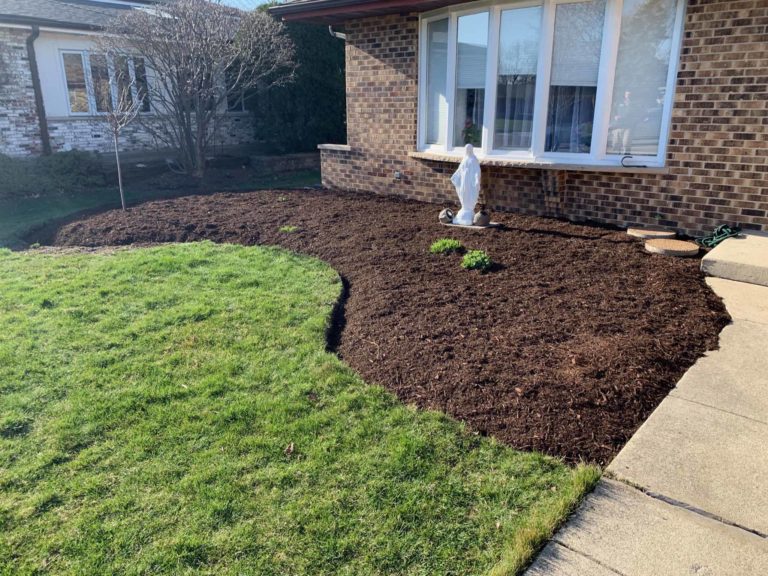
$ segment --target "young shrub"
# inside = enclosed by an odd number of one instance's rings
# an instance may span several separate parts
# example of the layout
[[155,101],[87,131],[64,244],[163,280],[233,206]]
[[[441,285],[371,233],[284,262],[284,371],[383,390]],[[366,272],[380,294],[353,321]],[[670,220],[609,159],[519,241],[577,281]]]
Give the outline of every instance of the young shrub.
[[48,156],[29,158],[13,158],[0,154],[0,199],[51,197],[58,195],[70,195],[104,186],[105,182],[104,171],[98,156],[92,153],[73,150],[66,152],[61,152]]
[[279,231],[285,233],[292,233],[297,231],[299,227],[292,225],[284,225],[279,228]]
[[435,254],[447,254],[462,251],[464,248],[461,242],[457,240],[448,238],[441,238],[434,242],[430,247],[430,253]]
[[471,250],[462,258],[462,267],[469,270],[479,270],[482,272],[488,271],[492,265],[492,261],[486,252],[479,250]]

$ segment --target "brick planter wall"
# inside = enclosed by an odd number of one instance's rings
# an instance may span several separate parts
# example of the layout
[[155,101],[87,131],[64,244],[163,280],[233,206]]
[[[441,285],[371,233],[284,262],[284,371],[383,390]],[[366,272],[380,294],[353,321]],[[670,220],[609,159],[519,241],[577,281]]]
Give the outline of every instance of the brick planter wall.
[[286,154],[269,156],[261,155],[250,157],[250,168],[254,171],[260,174],[279,174],[300,171],[316,171],[320,169],[320,157],[318,153],[298,153],[294,154]]
[[[104,127],[97,118],[48,118],[52,151],[57,152],[75,149],[98,152],[113,152],[113,143],[110,135],[104,132]],[[224,116],[216,122],[213,146],[235,146],[253,143],[253,122],[248,114],[234,114]],[[157,139],[138,122],[134,121],[121,132],[121,151],[138,151],[161,150],[167,147],[163,142]],[[151,122],[151,117],[146,121]]]
[[[736,222],[749,229],[768,229],[768,3],[764,0],[726,1],[690,0],[688,5],[666,174],[593,172],[486,166],[483,178],[484,199],[491,207],[538,215],[557,216],[621,225],[659,222],[694,235],[724,222]],[[414,14],[359,19],[348,22],[346,56],[347,84],[348,148],[322,149],[323,184],[330,187],[398,195],[439,203],[457,201],[449,179],[457,164],[411,158],[408,154],[416,149],[418,53],[418,16]],[[395,170],[401,173],[400,181],[394,179]]]

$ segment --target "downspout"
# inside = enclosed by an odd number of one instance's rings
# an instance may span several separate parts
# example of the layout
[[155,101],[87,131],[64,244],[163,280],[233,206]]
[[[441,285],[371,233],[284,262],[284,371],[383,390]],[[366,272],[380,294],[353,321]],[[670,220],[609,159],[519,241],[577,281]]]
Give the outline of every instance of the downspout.
[[26,41],[27,51],[35,102],[35,106],[38,119],[43,155],[51,155],[51,150],[50,137],[40,81],[39,72],[34,44],[40,33],[39,26],[32,26],[32,30]]
[[334,30],[332,25],[329,25],[328,29],[331,36],[346,41],[347,37],[345,33],[338,32]]

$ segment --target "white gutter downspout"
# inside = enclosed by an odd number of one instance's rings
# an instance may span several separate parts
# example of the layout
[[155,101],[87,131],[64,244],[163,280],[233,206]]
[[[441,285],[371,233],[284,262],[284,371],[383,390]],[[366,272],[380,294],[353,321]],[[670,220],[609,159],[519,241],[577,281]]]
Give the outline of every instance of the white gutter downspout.
[[26,44],[29,67],[34,96],[35,109],[40,133],[42,151],[44,155],[51,155],[51,149],[50,138],[41,85],[35,47],[34,45],[40,34],[40,28],[36,25],[31,27],[31,32],[26,40]]
[[347,37],[345,33],[338,32],[334,30],[332,25],[329,25],[328,29],[331,36],[346,41]]

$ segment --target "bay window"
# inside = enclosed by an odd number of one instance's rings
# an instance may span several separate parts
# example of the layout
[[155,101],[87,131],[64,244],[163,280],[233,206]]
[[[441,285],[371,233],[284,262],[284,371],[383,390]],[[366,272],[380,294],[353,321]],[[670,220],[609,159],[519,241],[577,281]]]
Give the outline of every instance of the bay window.
[[454,146],[462,146],[470,143],[477,147],[481,146],[484,107],[488,37],[488,11],[458,17],[457,26],[456,88],[454,102]]
[[418,149],[458,156],[467,142],[476,146],[479,156],[547,164],[663,166],[681,38],[684,0],[522,0],[518,2],[489,5],[488,1],[462,5],[423,15],[421,22]]
[[542,13],[542,6],[534,6],[501,10],[500,19],[500,32],[496,81],[496,110],[493,125],[494,133],[493,148],[503,150],[525,150],[531,147],[533,128],[533,115],[535,106],[539,43]]
[[151,108],[146,66],[143,58],[118,56],[114,57],[99,53],[87,51],[63,51],[62,58],[70,115],[90,115],[108,113],[121,100],[126,102],[141,101],[140,112],[149,112]]
[[547,117],[545,151],[556,152],[590,153],[596,101],[605,7],[605,0],[593,0],[582,2],[556,4],[549,98]]
[[425,142],[429,145],[446,145],[446,139],[448,116],[448,108],[446,92],[447,88],[448,21],[447,17],[427,23],[426,29],[428,52],[426,76],[426,95],[424,103],[426,126]]

